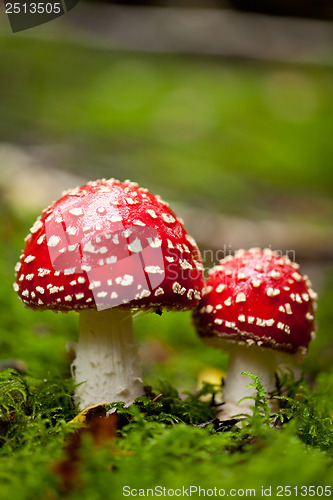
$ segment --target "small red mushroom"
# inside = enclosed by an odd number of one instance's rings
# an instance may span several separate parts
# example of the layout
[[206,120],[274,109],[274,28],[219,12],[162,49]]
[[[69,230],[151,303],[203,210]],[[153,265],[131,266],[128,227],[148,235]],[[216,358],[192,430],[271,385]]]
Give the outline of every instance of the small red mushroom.
[[[241,398],[254,396],[254,389],[246,387],[247,379],[240,373],[247,371],[257,375],[269,397],[276,389],[275,374],[278,360],[277,351],[304,357],[307,351],[309,343],[315,335],[316,327],[314,317],[316,293],[312,290],[310,280],[299,272],[299,265],[269,249],[262,250],[255,248],[248,251],[240,250],[233,256],[228,256],[210,270],[201,301],[194,313],[194,319],[198,333],[204,342],[215,347],[226,349],[230,354],[229,368],[225,381],[223,393],[224,404],[221,411],[222,418],[227,419],[239,413],[250,413],[251,400],[246,400],[237,405]],[[270,404],[273,411],[275,401],[271,399]]]
[[76,400],[83,408],[104,402],[123,401],[128,404],[143,393],[143,387],[140,364],[132,329],[132,312],[141,309],[159,312],[163,309],[173,309],[184,310],[193,308],[198,304],[203,283],[203,269],[200,254],[195,242],[184,228],[182,222],[159,196],[154,196],[133,182],[110,179],[92,182],[64,193],[60,199],[44,210],[32,227],[26,239],[26,244],[16,268],[16,280],[14,287],[23,303],[29,308],[41,310],[49,309],[65,312],[71,310],[80,312],[80,334],[73,366],[74,375],[77,383]]

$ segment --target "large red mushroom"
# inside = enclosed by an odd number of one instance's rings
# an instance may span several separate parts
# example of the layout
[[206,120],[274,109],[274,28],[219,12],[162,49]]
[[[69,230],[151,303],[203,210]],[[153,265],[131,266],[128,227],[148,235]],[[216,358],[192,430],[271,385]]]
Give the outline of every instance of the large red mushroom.
[[184,229],[182,221],[172,212],[166,202],[130,181],[121,182],[111,179],[92,182],[64,193],[62,197],[44,210],[32,227],[26,239],[26,244],[16,268],[16,280],[14,287],[24,305],[32,309],[62,311],[74,310],[80,313],[80,332],[73,369],[77,384],[76,399],[81,408],[104,402],[123,401],[128,404],[144,393],[140,365],[132,328],[132,314],[140,309],[157,311],[174,309],[183,310],[193,308],[198,304],[203,283],[203,270],[200,253],[193,238]]
[[[240,250],[233,256],[228,256],[210,271],[199,307],[194,311],[194,319],[199,335],[206,344],[227,350],[230,354],[229,367],[223,390],[224,404],[220,413],[221,418],[226,419],[240,413],[251,413],[250,407],[254,405],[251,399],[238,403],[243,397],[254,397],[254,389],[248,387],[248,378],[243,376],[242,372],[246,371],[258,376],[269,398],[276,389],[276,379],[275,375],[279,358],[278,353],[287,353],[290,362],[298,357],[303,358],[307,351],[309,343],[315,335],[316,326],[314,317],[316,293],[312,289],[308,277],[301,274],[298,265],[287,257],[268,249],[263,250],[255,248],[248,251]],[[272,409],[275,410],[274,400],[268,399]]]

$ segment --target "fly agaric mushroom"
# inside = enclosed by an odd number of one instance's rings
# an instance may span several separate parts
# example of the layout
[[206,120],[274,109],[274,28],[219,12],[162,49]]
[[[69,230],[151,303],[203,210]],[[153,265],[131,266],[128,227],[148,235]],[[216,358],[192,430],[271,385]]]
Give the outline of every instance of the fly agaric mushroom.
[[182,222],[159,196],[154,196],[133,182],[103,179],[69,191],[45,210],[32,227],[26,239],[26,244],[16,268],[16,280],[14,287],[23,303],[29,308],[41,310],[49,309],[64,312],[72,310],[80,313],[80,333],[73,368],[75,380],[79,385],[76,390],[75,398],[82,408],[105,402],[120,401],[130,404],[137,397],[143,394],[143,387],[140,364],[132,328],[132,312],[141,309],[160,312],[162,308],[184,310],[192,308],[198,304],[203,283],[201,256],[194,240],[185,230]]
[[[255,395],[254,388],[247,388],[247,380],[241,373],[246,370],[258,376],[269,397],[276,389],[275,374],[278,360],[277,351],[294,355],[299,354],[302,358],[306,354],[309,342],[315,335],[315,325],[314,316],[316,293],[312,290],[310,281],[298,271],[299,266],[288,258],[270,250],[253,248],[248,251],[240,250],[233,256],[225,257],[218,265],[211,269],[202,294],[201,302],[194,313],[194,319],[199,335],[206,344],[227,350],[230,354],[229,368],[223,390],[224,404],[220,413],[221,418],[226,419],[240,413],[250,413],[251,400],[245,400],[237,406],[242,397],[251,397]],[[275,411],[274,400],[268,399],[271,409]]]

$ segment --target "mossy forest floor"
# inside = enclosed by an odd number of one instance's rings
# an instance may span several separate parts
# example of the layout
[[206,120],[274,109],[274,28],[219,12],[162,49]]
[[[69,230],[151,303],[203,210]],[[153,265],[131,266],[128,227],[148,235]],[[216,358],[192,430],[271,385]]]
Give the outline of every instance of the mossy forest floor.
[[[214,400],[218,400],[220,388],[201,383],[203,371],[227,369],[227,355],[204,346],[193,330],[190,313],[142,314],[134,322],[148,394],[127,410],[118,405],[116,412],[107,418],[89,418],[87,426],[69,422],[78,414],[71,397],[74,389],[70,373],[70,357],[66,344],[77,340],[77,314],[38,313],[24,309],[13,290],[14,269],[24,238],[40,210],[30,213],[10,202],[9,189],[2,187],[0,213],[0,499],[86,500],[118,499],[132,495],[200,497],[206,496],[263,497],[331,497],[333,470],[333,415],[332,322],[333,279],[332,262],[316,262],[319,275],[318,333],[303,367],[305,373],[281,381],[281,412],[270,417],[258,380],[249,379],[258,389],[253,415],[237,426],[234,421],[222,426],[214,417]],[[110,53],[77,45],[3,36],[1,40],[1,141],[44,152],[45,163],[92,179],[102,177],[130,178],[170,199],[227,213],[256,218],[268,217],[310,220],[318,224],[332,220],[332,180],[331,101],[332,71],[328,68],[255,65],[176,57]]]

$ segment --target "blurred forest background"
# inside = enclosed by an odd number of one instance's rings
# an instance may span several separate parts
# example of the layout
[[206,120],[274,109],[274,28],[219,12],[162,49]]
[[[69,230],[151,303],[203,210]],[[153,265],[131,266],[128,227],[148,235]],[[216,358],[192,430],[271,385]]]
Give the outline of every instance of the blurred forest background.
[[[251,1],[251,12],[246,12],[248,1],[169,1],[81,2],[68,14],[50,23],[13,35],[4,11],[0,9],[0,162],[1,224],[0,303],[1,307],[0,342],[2,365],[7,366],[10,359],[23,361],[23,369],[42,377],[49,372],[69,376],[69,362],[65,350],[65,341],[77,339],[77,315],[57,315],[24,310],[13,290],[14,268],[25,236],[39,212],[67,188],[101,177],[129,178],[169,201],[175,212],[184,218],[186,228],[197,240],[208,268],[225,254],[239,248],[267,246],[280,251],[293,251],[302,271],[309,275],[319,296],[317,340],[313,342],[306,364],[306,373],[311,382],[320,371],[330,371],[333,352],[332,332],[333,237],[332,100],[333,76],[332,24],[333,10],[331,1]],[[147,382],[165,377],[182,390],[196,388],[201,372],[211,367],[226,370],[226,357],[201,345],[192,328],[189,314],[170,314],[161,316],[144,315],[137,318],[136,325]]]

